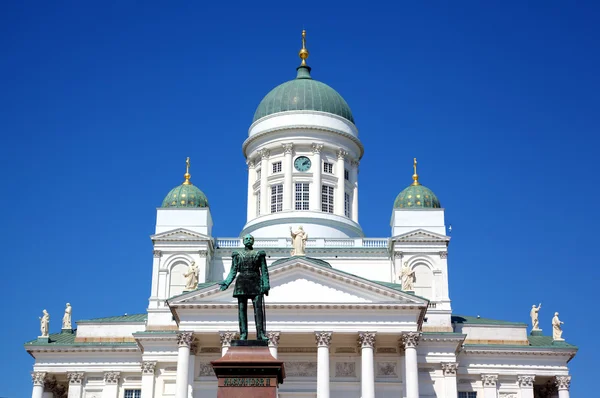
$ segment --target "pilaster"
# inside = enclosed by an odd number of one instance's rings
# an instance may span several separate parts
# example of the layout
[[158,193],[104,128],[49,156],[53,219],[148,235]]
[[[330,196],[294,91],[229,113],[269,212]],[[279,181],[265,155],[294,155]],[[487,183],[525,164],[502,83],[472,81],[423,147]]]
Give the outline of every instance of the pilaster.
[[534,398],[534,387],[535,375],[520,375],[516,377],[520,388],[520,398]]
[[483,398],[497,398],[497,385],[498,375],[492,374],[482,374],[481,376],[483,387]]
[[142,361],[142,379],[141,398],[154,398],[155,375],[156,361]]
[[344,176],[345,166],[345,158],[347,155],[349,153],[340,148],[337,152],[337,161],[336,168],[337,184],[335,192],[334,201],[334,214],[341,216],[345,216],[344,210],[345,190],[345,180]]
[[68,386],[68,398],[81,398],[83,393],[83,388],[84,372],[67,372]]
[[445,398],[457,398],[458,394],[457,389],[457,379],[458,363],[452,362],[445,362],[441,364],[444,376]]
[[358,213],[358,173],[359,161],[353,160],[351,163],[351,182],[353,187],[352,202],[352,206],[351,217],[353,221],[357,223],[359,222]]
[[260,214],[263,215],[268,214],[268,206],[269,204],[267,198],[269,197],[268,188],[268,160],[270,156],[270,150],[264,148],[258,151],[258,152],[261,157],[261,169],[260,192]]
[[254,196],[254,182],[256,175],[255,164],[253,160],[247,159],[248,173],[248,179],[247,202],[247,222],[256,217],[256,208]]
[[118,392],[120,377],[121,376],[120,372],[111,371],[104,373],[104,382],[105,386],[102,392],[102,398],[118,398]]
[[268,344],[269,350],[272,356],[277,359],[278,355],[278,348],[280,337],[280,332],[278,331],[270,331],[272,332],[267,332],[267,336],[269,341]]
[[322,171],[322,167],[321,152],[323,148],[323,144],[317,143],[313,143],[312,148],[312,163],[314,168],[313,173],[313,183],[310,189],[309,195],[310,203],[309,208],[314,211],[321,211],[321,201]]
[[284,192],[283,203],[283,210],[285,211],[294,210],[293,203],[294,194],[293,191],[294,189],[292,177],[293,163],[293,143],[283,143],[282,146],[284,154],[284,159],[282,167],[284,174],[284,181],[283,188]]

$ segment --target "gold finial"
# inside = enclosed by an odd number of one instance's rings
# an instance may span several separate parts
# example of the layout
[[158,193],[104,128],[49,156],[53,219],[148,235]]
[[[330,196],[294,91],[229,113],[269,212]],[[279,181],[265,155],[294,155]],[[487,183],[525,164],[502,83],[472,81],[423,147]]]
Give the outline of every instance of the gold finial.
[[412,177],[413,178],[413,182],[412,185],[421,185],[418,180],[417,167],[417,160],[418,159],[414,158],[413,166],[414,170],[414,173]]
[[302,30],[302,48],[299,52],[299,57],[302,59],[301,66],[306,66],[306,59],[308,58],[309,54],[308,50],[306,48],[306,30]]
[[191,176],[189,172],[190,166],[190,159],[191,158],[187,157],[186,162],[186,172],[184,175],[185,180],[183,183],[183,185],[191,185],[190,178]]

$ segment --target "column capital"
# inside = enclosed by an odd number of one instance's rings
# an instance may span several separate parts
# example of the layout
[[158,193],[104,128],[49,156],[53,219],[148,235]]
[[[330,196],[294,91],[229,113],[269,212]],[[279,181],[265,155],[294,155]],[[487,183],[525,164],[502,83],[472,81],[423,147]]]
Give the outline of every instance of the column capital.
[[177,333],[177,343],[179,347],[190,347],[193,339],[193,333],[191,332],[179,332],[181,333]]
[[160,250],[154,250],[153,252],[153,256],[156,258],[158,258],[162,257],[162,251]]
[[336,155],[337,153],[337,158],[343,160],[348,154],[349,153],[341,148],[337,150]]
[[558,390],[569,390],[570,386],[571,378],[570,374],[566,376],[556,376],[555,379],[555,383]]
[[313,143],[312,146],[312,152],[313,154],[320,153],[324,146],[322,143]]
[[254,161],[249,159],[248,159],[246,163],[247,163],[248,169],[252,169],[256,166]]
[[112,372],[105,372],[104,375],[104,380],[105,384],[110,384],[115,385],[113,384],[118,384],[120,377],[120,372],[110,371]]
[[516,377],[520,388],[533,388],[533,384],[535,379],[535,375],[520,375]]
[[143,361],[142,364],[142,374],[148,375],[152,375],[154,374],[157,363],[157,361]]
[[359,332],[358,342],[360,347],[363,348],[374,348],[375,344],[376,336],[376,332]]
[[403,333],[401,338],[401,342],[405,349],[408,348],[416,348],[418,345],[421,336],[421,332],[406,332],[408,333]]
[[47,372],[33,372],[31,373],[32,379],[32,381],[34,385],[43,386],[45,382],[47,376]]
[[446,251],[440,251],[439,253],[440,259],[447,259],[448,255],[448,252]]
[[67,377],[69,385],[81,385],[83,381],[84,376],[84,372],[67,372]]
[[496,384],[498,379],[498,375],[482,374],[481,377],[483,384],[484,387],[496,387]]
[[284,153],[285,154],[292,154],[293,150],[293,143],[283,143],[282,145],[281,143]]
[[359,167],[360,162],[357,160],[352,159],[350,163],[352,167],[357,168]]
[[239,336],[238,332],[234,331],[221,331],[219,332],[220,342],[223,348],[224,347],[230,347],[231,345],[232,340],[233,340],[240,337]]
[[198,253],[199,256],[202,257],[207,257],[208,255],[208,251],[206,250],[199,250]]
[[269,158],[270,156],[270,150],[264,148],[257,151],[260,156],[261,156],[261,160],[265,160]]
[[333,332],[315,332],[315,336],[317,345],[319,347],[329,347],[331,343],[332,333]]
[[459,364],[455,362],[442,362],[441,364],[444,376],[456,376]]
[[274,347],[278,347],[280,338],[280,332],[278,331],[271,331],[266,333],[269,341],[269,346]]

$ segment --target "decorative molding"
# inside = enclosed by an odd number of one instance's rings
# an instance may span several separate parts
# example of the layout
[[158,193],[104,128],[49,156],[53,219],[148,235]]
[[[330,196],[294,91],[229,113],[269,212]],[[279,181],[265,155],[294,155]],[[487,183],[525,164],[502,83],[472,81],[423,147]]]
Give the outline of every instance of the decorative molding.
[[395,354],[399,351],[396,348],[392,347],[381,347],[376,349],[377,354]]
[[113,371],[109,372],[105,372],[104,375],[104,383],[110,385],[114,385],[119,383],[120,376],[121,372],[116,372]]
[[401,341],[405,349],[408,348],[416,348],[422,335],[420,332],[409,332],[407,333],[403,333],[401,339]]
[[380,378],[398,378],[397,369],[397,363],[390,361],[377,362],[376,372],[376,376]]
[[47,376],[47,372],[32,372],[31,375],[33,384],[39,386],[43,386],[45,382]]
[[394,258],[402,258],[403,254],[403,252],[401,251],[397,251],[399,252],[394,252]]
[[500,392],[499,394],[499,398],[518,398],[518,397],[517,393],[507,392]]
[[331,343],[332,333],[333,332],[315,332],[315,336],[316,342],[318,347],[329,347]]
[[317,377],[317,362],[309,361],[295,361],[293,362],[285,362],[285,372],[287,377]]
[[67,372],[67,377],[69,385],[81,385],[83,381],[84,377],[84,372]]
[[516,377],[520,388],[533,388],[533,384],[535,380],[535,376],[533,375],[521,375]]
[[215,374],[212,366],[210,362],[200,362],[199,365],[199,372],[198,376],[203,377],[215,376]]
[[279,353],[317,353],[317,347],[279,347],[278,350]]
[[261,157],[262,161],[263,160],[269,159],[270,155],[270,150],[269,150],[265,148],[262,149],[257,151]]
[[293,150],[293,143],[284,143],[282,144],[281,144],[283,148],[284,154],[292,154]]
[[444,376],[456,376],[459,364],[454,362],[442,362],[441,365],[443,372]]
[[278,347],[280,339],[280,332],[278,331],[270,331],[272,332],[267,332],[267,336],[269,341],[269,346],[274,347]]
[[142,364],[142,374],[148,375],[152,375],[155,373],[155,369],[157,364],[157,361],[143,361]]
[[498,375],[496,375],[482,374],[481,377],[484,388],[487,387],[496,387],[498,378]]
[[355,362],[336,362],[335,367],[335,377],[356,377],[356,366]]
[[356,349],[353,347],[337,347],[335,350],[336,353],[350,353],[354,354],[356,353]]
[[199,250],[198,253],[199,256],[202,257],[207,257],[208,253],[208,251],[206,250]]
[[177,333],[177,343],[179,347],[190,347],[193,339],[193,333],[191,332],[179,332],[181,333]]
[[168,366],[170,367],[165,367],[164,370],[166,372],[176,372],[177,368],[176,366]]
[[234,331],[221,331],[220,333],[219,331],[220,342],[222,347],[230,347],[231,345],[232,340],[233,340],[240,337],[239,336],[238,332]]
[[320,153],[323,148],[324,145],[323,144],[313,143],[312,146],[312,153],[315,154]]
[[448,255],[448,252],[446,251],[440,251],[439,253],[440,259],[447,259]]
[[571,378],[570,374],[566,376],[556,376],[555,379],[555,383],[558,390],[569,390],[570,386]]
[[358,343],[361,348],[374,348],[375,344],[376,336],[376,332],[360,332],[359,335],[358,339]]
[[155,258],[159,258],[162,257],[162,251],[160,250],[153,250],[153,255]]
[[341,148],[337,150],[336,154],[338,159],[344,159],[348,154],[349,153]]
[[357,160],[351,160],[351,162],[350,162],[352,167],[358,168],[359,167],[359,163],[361,163]]
[[219,353],[221,352],[221,348],[217,347],[201,347],[200,349],[200,353]]

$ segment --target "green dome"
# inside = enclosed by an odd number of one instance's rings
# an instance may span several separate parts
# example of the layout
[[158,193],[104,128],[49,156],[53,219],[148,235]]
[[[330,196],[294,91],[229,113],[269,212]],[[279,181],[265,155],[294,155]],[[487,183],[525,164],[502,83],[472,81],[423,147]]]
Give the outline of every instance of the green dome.
[[340,116],[354,123],[353,116],[349,106],[340,94],[326,84],[312,79],[310,75],[311,68],[307,66],[301,66],[297,68],[298,73],[296,79],[284,83],[276,87],[267,94],[259,104],[254,116],[253,122],[268,115],[286,111],[301,110],[311,110],[325,112]]
[[207,198],[202,191],[192,184],[186,181],[187,182],[172,189],[167,195],[163,201],[161,208],[200,208],[209,207]]
[[419,184],[409,186],[399,193],[395,200],[394,205],[394,209],[417,208],[441,208],[440,202],[435,194],[428,188]]

